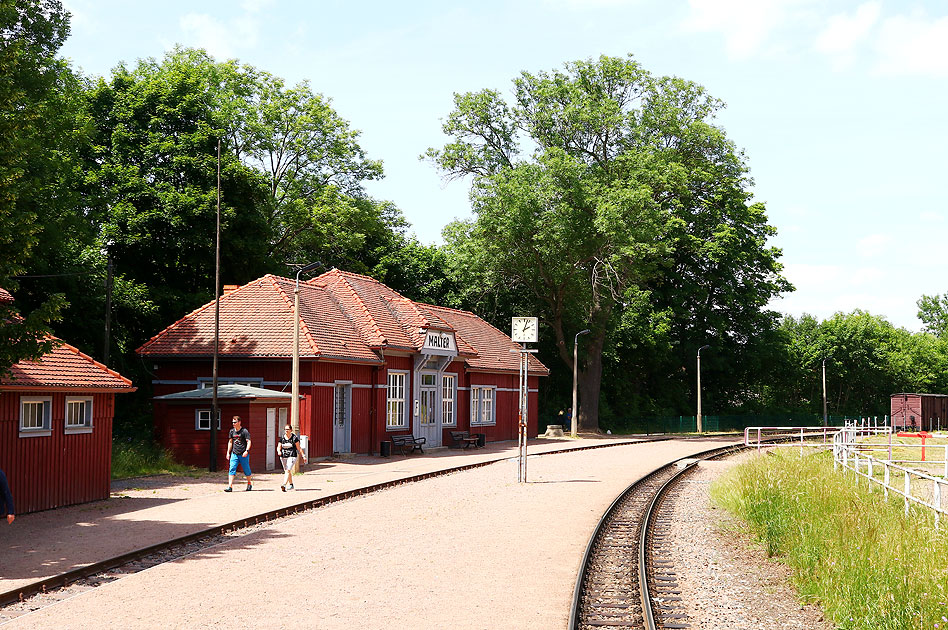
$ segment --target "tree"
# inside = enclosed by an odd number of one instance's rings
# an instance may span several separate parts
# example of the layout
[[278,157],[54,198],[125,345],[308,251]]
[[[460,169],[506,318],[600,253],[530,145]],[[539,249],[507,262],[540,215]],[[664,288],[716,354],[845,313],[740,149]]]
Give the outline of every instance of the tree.
[[[744,300],[739,309],[759,309],[775,293],[789,286],[779,277],[778,251],[763,248],[770,231],[762,206],[750,204],[745,164],[731,142],[710,122],[723,105],[696,84],[676,78],[653,76],[632,59],[602,57],[597,60],[567,63],[564,72],[523,73],[515,80],[512,105],[494,90],[455,95],[455,108],[442,127],[453,140],[440,150],[430,149],[427,154],[449,178],[472,177],[471,199],[476,218],[467,228],[454,228],[447,248],[464,259],[461,265],[494,286],[503,285],[531,295],[555,337],[559,358],[571,370],[572,332],[587,327],[593,330],[582,345],[580,426],[585,430],[597,430],[604,346],[628,304],[642,305],[651,293],[673,286],[682,303],[671,315],[688,321],[691,328],[729,327],[728,318],[717,321],[708,317],[717,305],[731,299]],[[698,291],[705,317],[703,321],[686,313],[688,291]],[[729,279],[725,287],[712,286],[714,278]]]
[[[69,32],[68,15],[57,0],[0,0],[0,108],[0,287],[15,292],[19,285],[15,277],[23,272],[32,250],[38,245],[45,218],[56,214],[60,194],[50,174],[62,170],[60,147],[55,146],[65,128],[61,125],[62,113],[56,98],[58,88],[74,79],[65,64],[54,57]],[[21,317],[13,303],[0,302],[0,375],[21,358],[36,357],[49,350],[50,344],[45,337],[62,304],[61,296],[46,296],[42,304]]]
[[941,295],[923,295],[917,302],[918,309],[917,316],[924,324],[924,330],[938,337],[948,337],[948,293]]

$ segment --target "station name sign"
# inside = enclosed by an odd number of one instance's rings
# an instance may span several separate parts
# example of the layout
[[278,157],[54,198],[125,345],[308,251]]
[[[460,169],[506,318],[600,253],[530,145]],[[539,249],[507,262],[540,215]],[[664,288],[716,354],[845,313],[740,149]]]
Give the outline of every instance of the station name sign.
[[426,354],[445,356],[454,356],[458,355],[455,334],[452,332],[429,330],[425,334],[425,339],[422,352]]

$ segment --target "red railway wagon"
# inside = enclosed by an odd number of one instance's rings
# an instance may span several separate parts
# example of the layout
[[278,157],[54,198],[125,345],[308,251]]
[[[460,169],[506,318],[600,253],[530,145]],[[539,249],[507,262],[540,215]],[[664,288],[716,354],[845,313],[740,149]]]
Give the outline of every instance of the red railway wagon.
[[948,427],[948,395],[940,394],[905,393],[891,394],[891,413],[892,425],[895,429],[914,431],[919,430],[930,431]]
[[[484,434],[489,441],[517,439],[518,429],[518,386],[519,346],[502,332],[470,312],[414,302],[372,278],[335,269],[300,285],[300,316],[294,321],[294,281],[271,274],[225,292],[220,299],[219,383],[290,392],[291,384],[294,325],[300,329],[300,433],[310,438],[309,453],[315,457],[351,452],[374,453],[393,435],[410,433],[426,439],[426,446],[450,445],[452,429]],[[140,347],[137,352],[153,366],[156,403],[171,394],[210,386],[212,365],[214,301],[180,319]],[[183,459],[208,460],[207,431],[188,430],[189,419],[169,419],[169,405],[155,404],[155,421],[162,443]],[[550,371],[534,357],[529,356],[528,435],[537,435],[538,379]],[[176,421],[180,429],[171,440],[162,428]]]
[[10,375],[0,380],[0,466],[8,477],[17,510],[20,514],[108,498],[111,480],[112,431],[115,393],[134,392],[131,381],[67,344],[61,343],[37,361],[21,361],[13,366]]

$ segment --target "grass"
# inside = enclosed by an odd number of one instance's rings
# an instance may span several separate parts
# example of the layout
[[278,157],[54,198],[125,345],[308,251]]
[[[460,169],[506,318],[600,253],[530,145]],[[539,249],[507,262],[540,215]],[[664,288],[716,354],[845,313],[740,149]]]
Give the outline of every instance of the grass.
[[801,457],[798,452],[787,450],[753,459],[736,468],[712,486],[713,501],[743,519],[769,552],[792,568],[793,581],[802,599],[819,603],[831,621],[844,630],[871,630],[948,629],[948,539],[943,528],[936,531],[930,511],[913,507],[906,518],[901,500],[884,498],[880,489],[870,490],[865,482],[857,485],[852,474],[833,471],[832,457],[826,452]]
[[120,479],[165,473],[176,474],[187,474],[192,472],[192,468],[174,461],[169,452],[150,442],[129,440],[128,441],[114,440],[112,450],[112,479]]

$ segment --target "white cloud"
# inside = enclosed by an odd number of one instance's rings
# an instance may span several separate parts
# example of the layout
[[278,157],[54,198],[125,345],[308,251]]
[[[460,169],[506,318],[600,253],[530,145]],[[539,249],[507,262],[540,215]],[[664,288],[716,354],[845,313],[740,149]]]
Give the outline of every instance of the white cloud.
[[941,213],[932,211],[925,211],[919,214],[919,218],[921,221],[929,223],[941,223],[944,221],[944,217]]
[[879,36],[876,42],[876,51],[879,57],[875,69],[879,74],[893,76],[913,75],[917,76],[948,77],[948,17],[932,19],[923,10],[907,15],[900,15],[885,19],[881,25]]
[[243,10],[249,13],[257,13],[263,11],[274,4],[274,0],[243,0],[240,5]]
[[719,32],[724,36],[726,50],[730,58],[745,59],[759,52],[771,39],[772,32],[786,23],[799,6],[806,4],[806,0],[689,0],[689,14],[684,23],[684,27],[687,31],[700,32]]
[[[859,240],[858,245],[860,249],[875,249],[887,246],[892,240],[890,236],[886,234],[871,234]],[[874,254],[876,252],[868,252]]]
[[235,57],[237,50],[251,48],[257,44],[259,30],[256,21],[248,16],[237,17],[225,23],[207,14],[188,13],[180,19],[180,26],[189,39],[188,45],[205,49],[214,57],[221,60]]
[[868,40],[871,28],[878,22],[882,7],[881,2],[875,0],[860,5],[853,15],[838,14],[829,18],[826,28],[818,36],[814,45],[817,50],[826,54],[831,58],[834,68],[840,70],[850,66],[855,60],[858,46]]

